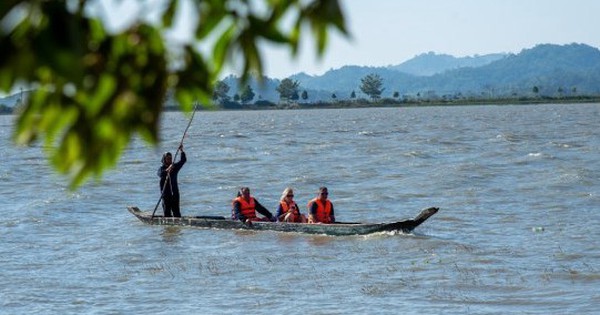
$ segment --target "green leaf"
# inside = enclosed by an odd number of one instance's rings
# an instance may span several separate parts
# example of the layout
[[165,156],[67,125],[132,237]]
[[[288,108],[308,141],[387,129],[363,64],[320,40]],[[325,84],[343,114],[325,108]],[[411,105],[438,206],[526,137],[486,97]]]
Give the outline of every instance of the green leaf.
[[[109,33],[99,18],[82,14],[93,1],[79,1],[75,13],[68,9],[65,1],[0,0],[0,19],[7,27],[0,34],[0,89],[7,91],[13,90],[17,82],[36,87],[18,115],[13,137],[15,143],[27,145],[37,141],[43,141],[50,161],[57,171],[69,177],[71,189],[77,187],[90,177],[99,178],[107,168],[115,166],[121,154],[133,137],[139,135],[150,144],[157,144],[159,137],[159,123],[167,91],[172,90],[182,109],[190,111],[195,101],[210,105],[213,94],[213,85],[233,56],[241,56],[242,79],[247,80],[251,72],[261,77],[263,69],[262,56],[258,43],[273,43],[286,46],[296,53],[304,25],[311,25],[319,54],[325,49],[329,29],[333,27],[345,33],[343,17],[337,0],[294,0],[284,1],[268,0],[264,2],[265,10],[255,10],[253,0],[223,0],[190,1],[200,17],[194,31],[198,43],[184,47],[180,59],[172,60],[172,51],[166,48],[163,28],[172,26],[181,0],[167,0],[161,23],[147,24],[142,17],[117,34]],[[206,57],[192,47],[203,45],[214,55]],[[22,12],[7,24],[7,17],[17,6]],[[291,29],[283,27],[289,16],[297,19]],[[249,100],[253,92],[249,89],[244,98]]]
[[232,44],[232,40],[236,30],[235,25],[230,25],[221,35],[218,40],[213,50],[213,63],[215,72],[220,72],[222,69],[224,64],[228,57],[229,50]]
[[162,16],[162,21],[164,26],[168,28],[172,26],[174,18],[179,2],[178,0],[173,0],[168,3],[168,4],[167,8]]

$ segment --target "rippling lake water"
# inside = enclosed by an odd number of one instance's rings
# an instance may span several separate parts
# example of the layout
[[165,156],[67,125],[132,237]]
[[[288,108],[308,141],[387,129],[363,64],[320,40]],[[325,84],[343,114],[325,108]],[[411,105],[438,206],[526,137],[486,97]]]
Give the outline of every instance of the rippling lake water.
[[89,183],[77,191],[68,191],[66,179],[50,171],[40,145],[20,149],[9,142],[14,116],[0,116],[0,188],[4,213],[0,219],[0,314],[348,314],[596,314],[600,298],[600,127],[600,104],[571,105],[489,106],[270,111],[197,112],[184,144],[189,159],[179,176],[183,215],[227,215],[237,187],[247,184],[260,202],[274,212],[280,194],[286,186],[294,186],[297,202],[304,206],[320,185],[328,186],[338,221],[382,222],[414,217],[423,207],[438,206],[441,211],[411,234],[337,237],[261,232],[212,230],[144,225],[125,210],[128,204],[152,211],[159,198],[157,170],[163,150],[175,151],[189,118],[179,113],[167,113],[163,122],[161,148],[152,148],[137,139],[128,148],[116,169],[109,171],[101,181]]

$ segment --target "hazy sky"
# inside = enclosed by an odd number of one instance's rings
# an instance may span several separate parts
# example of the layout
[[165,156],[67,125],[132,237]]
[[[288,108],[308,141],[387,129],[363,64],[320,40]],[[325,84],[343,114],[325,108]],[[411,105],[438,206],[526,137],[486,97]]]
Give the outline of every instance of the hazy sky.
[[542,43],[562,44],[579,43],[600,47],[600,1],[595,0],[391,0],[341,0],[352,38],[347,40],[338,35],[334,35],[324,58],[320,61],[316,60],[313,46],[304,45],[300,57],[294,62],[286,51],[269,49],[268,57],[265,61],[266,73],[270,77],[284,78],[295,73],[304,72],[312,75],[318,74],[347,65],[382,66],[399,64],[419,54],[432,51],[458,56],[504,52],[515,53]]
[[[600,0],[340,0],[352,38],[346,38],[333,31],[326,55],[320,60],[316,58],[310,37],[304,41],[297,59],[292,59],[288,50],[272,47],[263,47],[265,74],[273,78],[281,79],[300,72],[312,75],[320,75],[331,69],[336,69],[346,65],[375,66],[397,65],[422,53],[433,52],[453,55],[458,57],[492,53],[515,53],[542,43],[560,44],[581,43],[600,48]],[[110,28],[118,29],[141,16],[150,19],[160,16],[154,9],[166,0],[100,0],[91,3],[94,14],[102,16]],[[177,22],[190,25],[189,7],[185,7]],[[176,31],[174,37],[191,35],[191,32]]]

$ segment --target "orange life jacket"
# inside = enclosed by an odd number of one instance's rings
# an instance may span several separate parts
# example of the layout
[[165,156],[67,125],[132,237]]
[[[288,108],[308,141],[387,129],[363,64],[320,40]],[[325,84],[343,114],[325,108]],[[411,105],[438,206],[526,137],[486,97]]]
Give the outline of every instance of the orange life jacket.
[[280,202],[283,212],[287,212],[292,205],[294,205],[296,206],[296,210],[295,213],[299,213],[298,207],[294,201],[292,204],[288,205],[286,201],[280,201]]
[[316,211],[314,219],[318,222],[325,223],[331,223],[331,211],[332,205],[330,201],[326,199],[325,205],[317,198],[315,198],[308,202],[308,209],[309,213],[312,206],[312,202],[317,204],[317,211]]
[[235,199],[234,198],[234,203],[239,201],[240,205],[240,214],[244,216],[247,220],[248,219],[256,218],[256,214],[255,207],[256,209],[255,200],[252,196],[250,196],[250,200],[249,202],[245,200],[242,196],[240,196]]

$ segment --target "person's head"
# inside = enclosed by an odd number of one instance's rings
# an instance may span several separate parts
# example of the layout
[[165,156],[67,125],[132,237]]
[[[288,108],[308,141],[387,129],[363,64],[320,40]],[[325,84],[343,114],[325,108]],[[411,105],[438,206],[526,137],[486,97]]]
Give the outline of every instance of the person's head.
[[172,163],[172,154],[169,152],[165,152],[162,157],[161,161],[163,165],[171,165]]
[[286,200],[288,201],[292,201],[294,196],[294,192],[292,188],[288,187],[287,188],[286,187],[282,193],[280,200],[282,201]]
[[239,195],[246,199],[249,199],[250,195],[250,191],[249,187],[241,187],[239,191]]
[[318,195],[317,197],[322,200],[326,200],[328,197],[328,191],[327,187],[323,187],[325,186],[321,187],[320,187],[318,191]]

